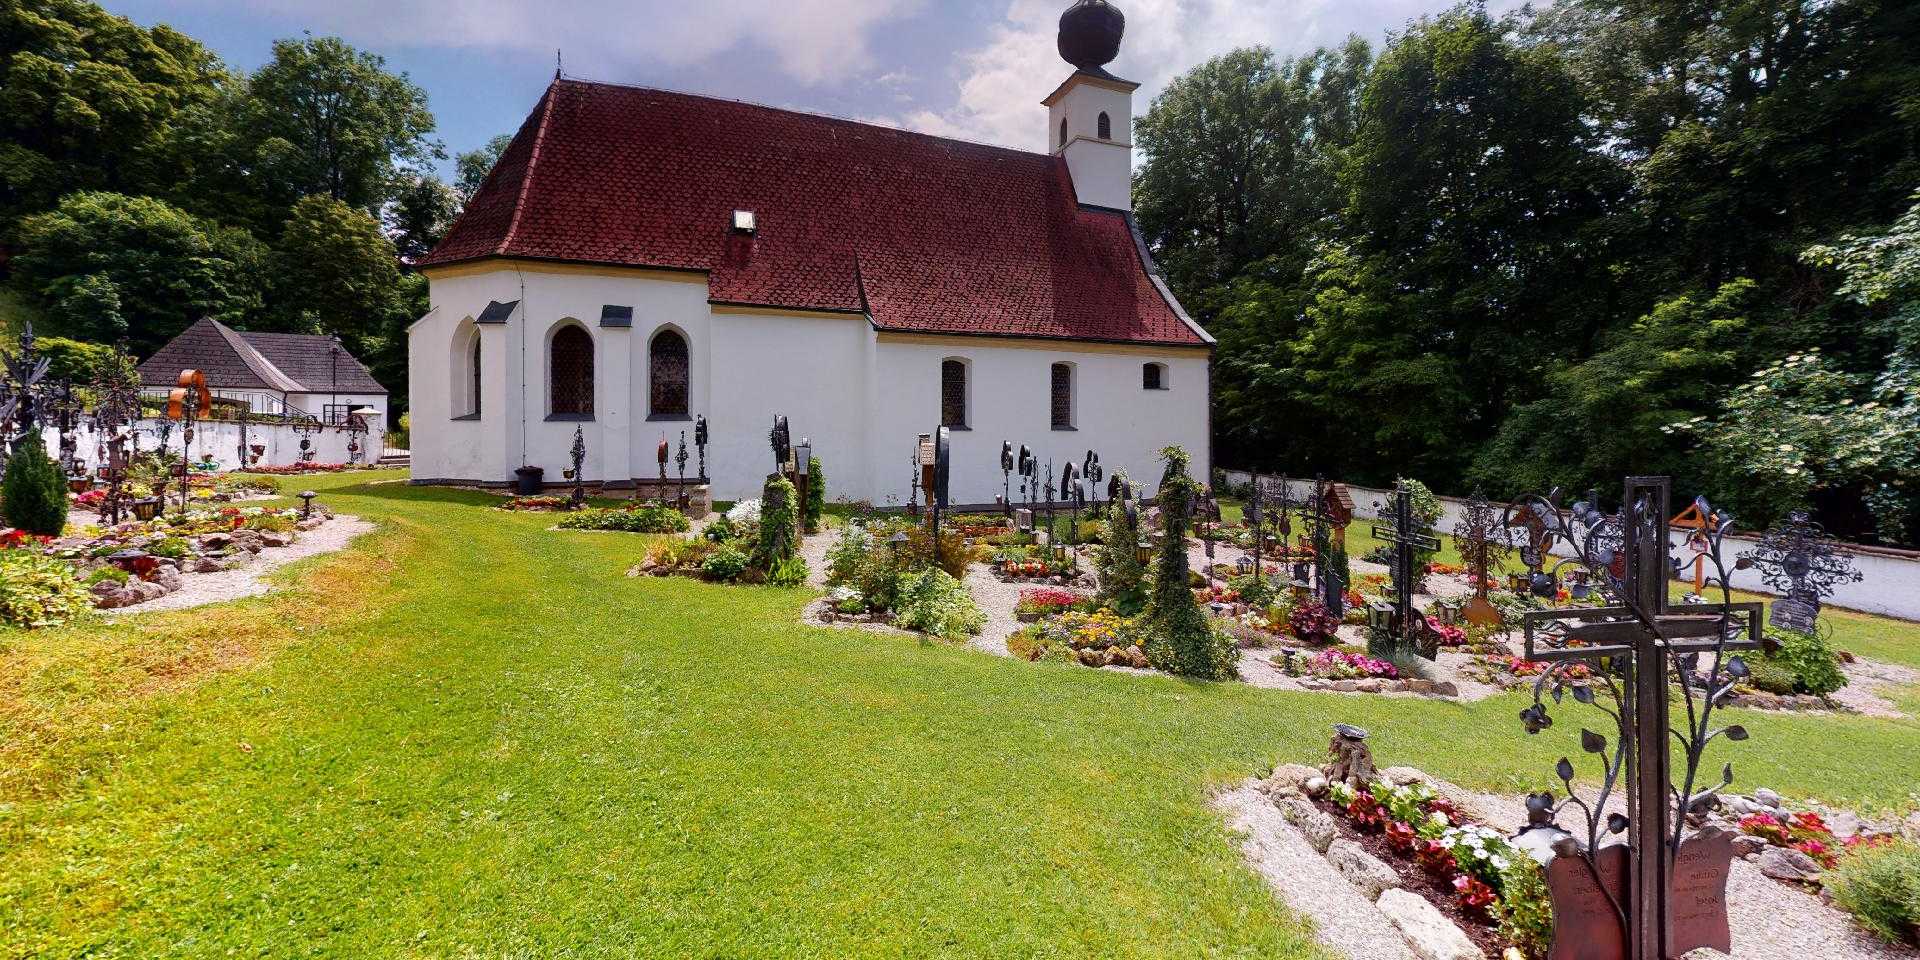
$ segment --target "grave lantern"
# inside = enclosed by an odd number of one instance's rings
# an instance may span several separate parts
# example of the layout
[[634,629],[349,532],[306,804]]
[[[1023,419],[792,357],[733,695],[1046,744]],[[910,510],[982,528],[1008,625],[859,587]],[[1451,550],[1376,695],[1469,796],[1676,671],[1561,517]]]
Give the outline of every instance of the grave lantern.
[[151,521],[157,516],[161,502],[158,497],[136,498],[132,503],[132,508],[135,518],[141,521]]
[[1242,576],[1248,575],[1253,569],[1253,562],[1249,557],[1243,554],[1235,562],[1235,568],[1237,573]]
[[310,490],[306,490],[297,495],[303,501],[302,514],[303,518],[310,517],[312,512],[312,502],[317,496],[317,492]]
[[1394,605],[1378,600],[1368,602],[1368,624],[1370,629],[1377,631],[1391,631],[1394,610]]

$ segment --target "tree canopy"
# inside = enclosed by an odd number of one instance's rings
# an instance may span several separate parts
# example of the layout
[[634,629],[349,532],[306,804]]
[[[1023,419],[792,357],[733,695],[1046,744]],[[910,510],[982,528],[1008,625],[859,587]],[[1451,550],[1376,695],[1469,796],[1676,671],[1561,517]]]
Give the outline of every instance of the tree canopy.
[[[1786,443],[1755,431],[1771,388],[1787,389],[1802,426],[1828,422],[1848,437],[1894,437],[1888,383],[1910,383],[1916,293],[1899,269],[1909,197],[1920,182],[1920,8],[1887,0],[1564,0],[1497,18],[1474,2],[1407,24],[1372,57],[1356,42],[1283,62],[1261,47],[1230,52],[1173,81],[1138,123],[1137,219],[1179,296],[1217,339],[1215,435],[1220,462],[1378,483],[1412,474],[1445,491],[1613,487],[1624,473],[1668,473],[1763,522],[1792,507],[1812,507],[1841,532],[1911,542],[1915,487],[1893,454],[1823,460],[1811,438],[1799,462],[1768,465],[1804,478],[1770,494],[1739,478],[1760,461],[1732,451]],[[1832,416],[1877,401],[1880,416]]]

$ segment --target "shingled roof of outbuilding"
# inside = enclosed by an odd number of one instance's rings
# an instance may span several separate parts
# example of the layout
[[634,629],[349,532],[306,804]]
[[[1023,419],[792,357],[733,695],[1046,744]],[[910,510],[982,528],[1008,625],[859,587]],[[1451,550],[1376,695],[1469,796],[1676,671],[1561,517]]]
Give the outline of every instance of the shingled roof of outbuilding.
[[[879,329],[944,334],[978,334],[1201,346],[1210,342],[1165,293],[1126,213],[1078,205],[1064,159],[832,118],[661,90],[555,79],[443,242],[422,263],[426,266],[505,257],[705,272],[713,303],[868,314]],[[734,210],[754,212],[755,232],[731,231]]]
[[375,380],[368,369],[344,348],[336,364],[329,352],[334,343],[328,336],[237,331],[206,317],[190,326],[137,367],[143,383],[150,386],[173,385],[182,370],[200,369],[211,388],[240,389],[264,389],[284,393],[318,393],[387,394],[387,390]]

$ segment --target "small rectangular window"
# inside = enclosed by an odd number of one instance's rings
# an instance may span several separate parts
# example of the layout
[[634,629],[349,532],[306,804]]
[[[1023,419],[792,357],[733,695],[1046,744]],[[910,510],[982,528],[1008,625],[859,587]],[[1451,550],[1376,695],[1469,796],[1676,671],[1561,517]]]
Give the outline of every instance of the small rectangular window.
[[1143,389],[1152,390],[1164,389],[1163,368],[1158,363],[1148,363],[1143,365]]
[[1072,366],[1064,363],[1054,363],[1051,369],[1051,422],[1054,429],[1073,429],[1072,378]]

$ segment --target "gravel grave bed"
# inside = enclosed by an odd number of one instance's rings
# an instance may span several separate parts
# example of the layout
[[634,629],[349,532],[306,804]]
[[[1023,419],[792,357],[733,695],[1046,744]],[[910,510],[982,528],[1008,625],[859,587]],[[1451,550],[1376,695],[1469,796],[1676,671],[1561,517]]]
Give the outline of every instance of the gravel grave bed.
[[101,611],[111,617],[156,611],[184,609],[265,594],[272,588],[265,578],[272,570],[299,560],[344,549],[355,538],[374,529],[376,524],[348,515],[334,515],[332,519],[311,530],[302,531],[292,544],[263,551],[247,564],[234,569],[184,575],[182,588],[157,598],[129,606]]

